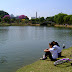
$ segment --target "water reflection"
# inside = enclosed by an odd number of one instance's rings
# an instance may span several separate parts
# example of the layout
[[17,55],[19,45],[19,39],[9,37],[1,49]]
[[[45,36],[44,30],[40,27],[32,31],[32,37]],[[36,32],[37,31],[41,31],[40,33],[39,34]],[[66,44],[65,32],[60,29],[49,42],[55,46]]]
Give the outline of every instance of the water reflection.
[[53,40],[58,42],[60,45],[61,47],[64,43],[67,49],[69,47],[72,45],[72,29],[59,28],[49,27],[29,26],[10,26],[8,27],[0,27],[0,72],[15,72],[15,70],[16,70],[22,66],[33,63],[33,62],[37,60],[41,57],[44,52],[42,51],[46,48],[48,48],[48,46],[49,42],[53,41]]
[[7,57],[5,56],[1,56],[0,59],[0,63],[2,64],[6,64],[7,62]]
[[9,31],[8,27],[0,27],[0,43],[2,44],[6,43],[6,40],[8,40],[8,31]]

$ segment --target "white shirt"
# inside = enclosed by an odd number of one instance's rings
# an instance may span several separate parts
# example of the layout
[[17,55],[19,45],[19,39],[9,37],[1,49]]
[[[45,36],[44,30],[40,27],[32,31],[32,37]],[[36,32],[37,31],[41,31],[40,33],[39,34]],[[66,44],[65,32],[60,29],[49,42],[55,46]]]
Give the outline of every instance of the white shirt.
[[52,47],[58,50],[57,51],[59,54],[61,52],[61,48],[59,46],[55,45]]
[[49,48],[50,53],[51,52],[53,60],[54,59],[58,58],[58,54],[56,49],[54,48]]

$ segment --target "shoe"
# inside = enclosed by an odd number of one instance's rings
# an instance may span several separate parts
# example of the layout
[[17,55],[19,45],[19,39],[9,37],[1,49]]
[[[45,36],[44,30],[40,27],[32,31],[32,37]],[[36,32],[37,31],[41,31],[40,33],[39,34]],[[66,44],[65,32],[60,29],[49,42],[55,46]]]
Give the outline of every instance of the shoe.
[[44,58],[40,58],[40,60],[44,60],[48,58],[46,57]]

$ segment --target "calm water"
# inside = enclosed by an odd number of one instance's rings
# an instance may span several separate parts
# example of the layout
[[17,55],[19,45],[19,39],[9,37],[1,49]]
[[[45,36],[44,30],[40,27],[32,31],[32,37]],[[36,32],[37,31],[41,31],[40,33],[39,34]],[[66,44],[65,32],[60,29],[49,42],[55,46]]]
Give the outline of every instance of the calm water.
[[62,45],[64,44],[66,45],[66,49],[67,48],[72,46],[72,29],[66,28],[67,29],[63,28],[45,27],[31,26],[30,26],[11,26],[7,27],[0,27],[0,72],[15,72],[17,69],[22,67],[23,66],[30,64],[38,60],[39,60],[40,56],[41,58],[44,53],[43,50],[46,48],[48,48],[49,41],[50,42],[54,40],[58,42],[60,45],[62,49]]

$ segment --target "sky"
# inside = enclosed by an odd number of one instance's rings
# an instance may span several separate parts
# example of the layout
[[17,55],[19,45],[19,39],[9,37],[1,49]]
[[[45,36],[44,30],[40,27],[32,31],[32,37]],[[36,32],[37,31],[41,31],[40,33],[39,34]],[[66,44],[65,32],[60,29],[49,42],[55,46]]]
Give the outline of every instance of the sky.
[[10,15],[13,14],[14,16],[25,15],[29,17],[35,17],[36,15],[36,11],[37,13],[37,17],[46,17],[44,18],[48,17],[53,16],[57,14],[62,12],[63,13],[70,15],[72,14],[72,0],[0,0],[0,10],[2,10],[9,13]]

